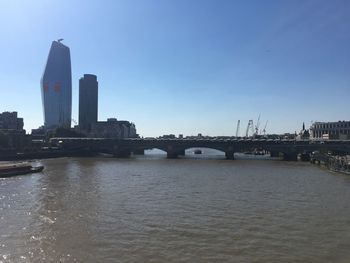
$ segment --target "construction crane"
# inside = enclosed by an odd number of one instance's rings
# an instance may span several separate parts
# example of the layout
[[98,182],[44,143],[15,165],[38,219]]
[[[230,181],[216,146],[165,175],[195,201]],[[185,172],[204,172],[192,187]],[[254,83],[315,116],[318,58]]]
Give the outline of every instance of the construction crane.
[[255,127],[255,135],[259,135],[259,131],[260,121],[261,114],[259,114],[259,115],[256,126]]
[[249,120],[248,123],[246,131],[245,137],[248,137],[249,130],[253,131],[251,132],[254,133],[254,129],[253,120]]
[[239,134],[240,124],[240,120],[238,120],[237,125],[236,132],[236,136],[237,138]]
[[265,124],[264,128],[262,132],[263,132],[263,135],[267,134],[266,133],[266,128],[268,123],[268,119]]

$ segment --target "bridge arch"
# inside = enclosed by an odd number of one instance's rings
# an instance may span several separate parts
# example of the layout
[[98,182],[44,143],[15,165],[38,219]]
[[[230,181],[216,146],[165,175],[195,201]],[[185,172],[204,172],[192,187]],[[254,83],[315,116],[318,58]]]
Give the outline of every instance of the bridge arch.
[[225,155],[225,150],[218,147],[191,147],[193,146],[185,148],[185,153],[188,154],[196,154],[195,150],[200,150],[202,154],[211,155]]
[[166,155],[167,153],[166,149],[161,148],[157,147],[153,148],[145,148],[144,150],[145,154],[150,155]]

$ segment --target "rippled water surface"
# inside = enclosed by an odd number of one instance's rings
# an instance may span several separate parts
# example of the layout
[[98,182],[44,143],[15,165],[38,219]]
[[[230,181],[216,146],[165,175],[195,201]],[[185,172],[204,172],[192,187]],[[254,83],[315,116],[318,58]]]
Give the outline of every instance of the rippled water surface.
[[222,160],[221,156],[199,157],[171,160],[155,155],[125,159],[101,158],[63,158],[40,161],[45,165],[44,173],[0,179],[0,262],[215,262],[350,262],[350,177],[329,172],[307,163],[272,160],[253,160],[242,156],[233,161]]

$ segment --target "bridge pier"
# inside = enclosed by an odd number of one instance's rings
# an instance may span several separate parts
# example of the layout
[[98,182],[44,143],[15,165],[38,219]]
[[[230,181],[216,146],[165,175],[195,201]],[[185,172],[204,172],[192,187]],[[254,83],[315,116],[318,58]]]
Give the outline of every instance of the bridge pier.
[[117,151],[114,151],[113,156],[117,158],[127,158],[131,156],[131,151],[129,150],[121,150]]
[[283,156],[283,160],[288,161],[296,161],[298,160],[297,155],[297,153],[282,153],[284,154]]
[[174,159],[178,158],[178,153],[176,152],[167,152],[167,158],[170,159]]
[[185,150],[181,150],[179,151],[168,151],[167,154],[167,158],[170,159],[175,159],[179,157],[177,156],[184,156],[185,154]]
[[144,155],[145,154],[144,149],[136,149],[138,150],[134,150],[133,153],[133,154],[138,155]]
[[185,154],[185,150],[183,149],[178,150],[176,149],[177,150],[171,149],[170,151],[170,148],[167,152],[167,158],[170,159],[175,159],[179,157],[177,156],[184,156]]
[[234,152],[232,151],[227,151],[226,153],[225,151],[225,156],[227,160],[234,160]]
[[274,151],[270,151],[270,157],[279,157],[279,152]]

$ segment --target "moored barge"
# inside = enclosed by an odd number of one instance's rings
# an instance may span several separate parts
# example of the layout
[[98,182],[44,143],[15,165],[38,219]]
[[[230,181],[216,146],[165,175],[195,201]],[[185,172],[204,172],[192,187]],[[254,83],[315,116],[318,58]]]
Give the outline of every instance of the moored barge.
[[21,175],[40,172],[44,169],[44,166],[41,165],[37,166],[32,166],[30,163],[26,162],[23,162],[19,163],[0,163],[0,178],[8,177],[12,176]]

